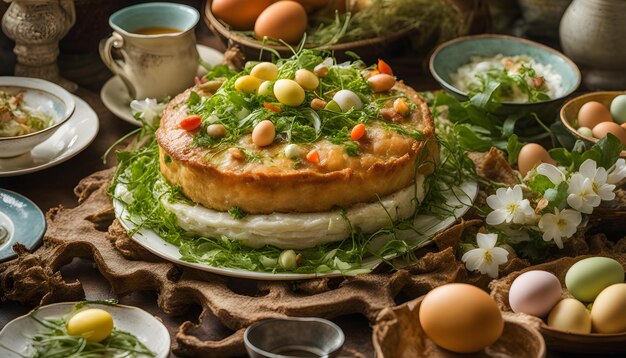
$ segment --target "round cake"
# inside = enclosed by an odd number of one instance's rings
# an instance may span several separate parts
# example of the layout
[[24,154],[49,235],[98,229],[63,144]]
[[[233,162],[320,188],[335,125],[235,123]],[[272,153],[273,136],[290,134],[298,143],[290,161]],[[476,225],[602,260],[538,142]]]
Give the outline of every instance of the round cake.
[[[219,211],[239,210],[251,214],[324,212],[361,203],[371,203],[414,184],[417,174],[429,174],[433,169],[433,159],[438,155],[438,147],[434,139],[434,124],[427,105],[417,92],[395,79],[389,89],[376,88],[376,69],[358,69],[357,79],[367,86],[363,92],[354,91],[361,103],[345,111],[336,87],[327,84],[328,91],[324,91],[326,77],[316,76],[319,85],[313,90],[304,90],[306,97],[299,105],[281,103],[277,87],[267,96],[237,87],[237,79],[255,72],[253,67],[227,81],[213,93],[204,93],[202,84],[188,90],[172,100],[164,112],[156,135],[160,150],[160,171],[171,185],[178,186],[187,198],[207,208]],[[293,123],[286,131],[282,125],[285,117],[292,121],[302,120],[299,116],[312,116],[311,125],[304,129],[300,124],[296,129],[303,132],[312,128],[318,132],[311,141],[295,138]],[[254,98],[237,109],[235,104],[228,119],[216,109],[226,102],[217,98],[213,109],[210,101],[213,96],[229,97],[234,93],[241,99]],[[253,140],[253,133],[261,121],[273,122],[274,137],[270,144],[260,145]],[[356,118],[363,127],[363,134],[355,133],[356,128],[338,126],[340,135],[325,130],[344,118]],[[180,123],[197,115],[202,119],[199,126],[190,130]],[[298,79],[296,74],[281,76],[284,65],[277,63],[278,74],[270,83],[286,78]],[[218,123],[222,132],[212,136],[208,127]],[[315,108],[315,100],[321,101],[326,106]],[[330,77],[335,65],[327,62]],[[241,122],[249,126],[241,131]],[[307,74],[321,73],[312,69]]]

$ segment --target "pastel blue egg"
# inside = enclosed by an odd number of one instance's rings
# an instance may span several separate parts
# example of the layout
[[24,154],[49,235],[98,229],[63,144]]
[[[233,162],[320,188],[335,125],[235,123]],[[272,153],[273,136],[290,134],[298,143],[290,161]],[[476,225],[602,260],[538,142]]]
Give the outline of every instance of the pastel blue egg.
[[614,98],[612,102],[611,101],[610,111],[613,118],[616,122],[621,124],[626,123],[626,94],[620,95]]

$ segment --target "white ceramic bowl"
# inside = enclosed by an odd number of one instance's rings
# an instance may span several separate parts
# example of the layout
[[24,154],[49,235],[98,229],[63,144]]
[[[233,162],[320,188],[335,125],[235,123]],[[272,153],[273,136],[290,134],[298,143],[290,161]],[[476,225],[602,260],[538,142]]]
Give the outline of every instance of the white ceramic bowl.
[[0,91],[12,93],[24,92],[24,101],[28,106],[44,112],[52,116],[54,123],[48,127],[40,131],[26,135],[10,137],[0,137],[0,158],[5,158],[14,157],[29,152],[36,146],[46,140],[64,123],[68,120],[75,110],[75,102],[72,95],[61,87],[53,83],[40,79],[21,77],[5,77],[0,77]]
[[[116,328],[133,334],[149,349],[154,352],[156,358],[168,358],[170,351],[170,336],[165,326],[150,313],[135,307],[120,305],[110,305],[87,303],[85,308],[99,308],[105,310],[111,314]],[[28,315],[24,315],[8,323],[0,332],[0,357],[7,358],[19,358],[32,355],[32,350],[29,343],[32,336],[43,329],[42,325],[38,323]],[[77,302],[69,302],[48,305],[40,307],[35,314],[37,318],[59,317],[72,311],[73,307]]]

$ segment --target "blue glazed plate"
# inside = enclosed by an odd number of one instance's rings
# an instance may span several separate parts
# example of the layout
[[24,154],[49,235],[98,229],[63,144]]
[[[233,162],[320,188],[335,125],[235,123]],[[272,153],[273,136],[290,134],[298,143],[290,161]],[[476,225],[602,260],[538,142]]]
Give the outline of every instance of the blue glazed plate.
[[21,195],[4,189],[0,189],[0,262],[16,257],[12,247],[15,243],[20,243],[32,250],[39,245],[46,230],[46,220],[41,210],[33,202]]

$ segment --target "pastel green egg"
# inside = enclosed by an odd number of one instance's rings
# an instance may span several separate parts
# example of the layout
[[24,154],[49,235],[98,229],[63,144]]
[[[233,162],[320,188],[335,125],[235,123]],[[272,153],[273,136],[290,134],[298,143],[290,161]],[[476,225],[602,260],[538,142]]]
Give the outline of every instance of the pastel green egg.
[[626,94],[620,95],[614,98],[610,106],[610,111],[613,118],[616,122],[621,124],[626,123]]
[[571,266],[566,275],[565,279],[565,283],[568,290],[575,298],[583,302],[592,302],[602,290],[611,285],[624,282],[624,269],[620,263],[610,258],[602,257],[591,257],[580,261]]

